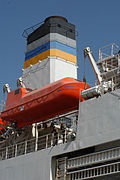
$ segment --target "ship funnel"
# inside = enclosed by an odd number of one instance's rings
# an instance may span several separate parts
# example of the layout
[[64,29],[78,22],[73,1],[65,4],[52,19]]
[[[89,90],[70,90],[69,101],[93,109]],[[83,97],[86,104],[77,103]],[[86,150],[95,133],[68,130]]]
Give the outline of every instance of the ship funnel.
[[23,75],[22,77],[26,87],[32,88],[34,89],[39,88],[48,84],[66,77],[71,77],[77,79],[77,68],[76,47],[76,34],[75,25],[72,24],[68,22],[68,21],[65,17],[57,16],[50,16],[43,21],[43,23],[35,25],[35,26],[24,31],[24,34],[26,34],[27,42],[27,46],[25,55],[24,68]]

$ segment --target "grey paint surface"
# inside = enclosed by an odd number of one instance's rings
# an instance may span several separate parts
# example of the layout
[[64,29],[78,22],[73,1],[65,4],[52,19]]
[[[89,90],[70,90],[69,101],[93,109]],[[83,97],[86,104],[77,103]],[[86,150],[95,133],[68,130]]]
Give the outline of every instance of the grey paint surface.
[[53,169],[54,165],[52,163],[52,157],[65,152],[74,151],[76,148],[76,143],[74,142],[63,145],[59,145],[54,147],[48,148],[50,149],[41,150],[37,152],[29,153],[31,154],[24,155],[14,158],[8,160],[0,161],[0,180],[55,180],[53,176],[52,178],[52,171],[54,172],[55,170]]
[[56,41],[72,47],[75,48],[76,48],[76,40],[70,39],[70,38],[57,33],[50,33],[48,34],[43,37],[42,37],[39,39],[27,45],[26,52],[26,53],[29,52],[34,49],[50,41]]
[[87,101],[80,104],[79,113],[79,122],[78,126],[79,132],[78,130],[77,138],[80,139],[79,143],[82,148],[96,145],[104,143],[111,141],[118,140],[120,139],[120,90],[116,90],[118,91],[111,92],[101,96],[102,97],[92,99]]
[[65,36],[75,40],[76,38],[75,25],[71,24],[67,22],[62,19],[58,18],[51,18],[47,21],[46,21],[39,27],[30,34],[28,36],[27,40],[27,44],[29,44],[34,41],[46,35],[46,34],[53,33],[57,33]]
[[34,89],[39,88],[46,85],[50,83],[50,63],[49,59],[50,58],[46,59],[43,61],[25,69],[24,69],[22,77],[23,79],[23,81],[26,87],[32,88]]
[[61,154],[68,152],[70,152],[81,149],[87,147],[96,145],[115,140],[120,139],[120,119],[119,121],[120,113],[120,90],[116,91],[112,92],[114,93],[108,93],[106,94],[101,97],[93,99],[80,103],[79,117],[78,120],[77,136],[75,141],[69,142],[67,144],[63,144],[46,149],[35,152],[25,155],[24,155],[14,158],[8,160],[0,161],[0,180],[55,180],[53,175],[53,178],[52,176],[52,172],[54,172],[54,163],[52,163],[52,157]]

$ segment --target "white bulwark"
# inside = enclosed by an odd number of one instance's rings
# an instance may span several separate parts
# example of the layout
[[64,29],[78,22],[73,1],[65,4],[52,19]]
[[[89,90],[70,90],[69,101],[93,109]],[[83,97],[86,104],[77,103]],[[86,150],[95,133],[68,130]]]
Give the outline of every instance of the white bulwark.
[[27,87],[35,89],[44,86],[61,79],[67,77],[71,77],[77,79],[77,64],[70,62],[66,60],[62,59],[58,57],[48,57],[48,58],[35,64],[30,66],[27,68],[23,70],[23,73],[22,78],[25,85]]

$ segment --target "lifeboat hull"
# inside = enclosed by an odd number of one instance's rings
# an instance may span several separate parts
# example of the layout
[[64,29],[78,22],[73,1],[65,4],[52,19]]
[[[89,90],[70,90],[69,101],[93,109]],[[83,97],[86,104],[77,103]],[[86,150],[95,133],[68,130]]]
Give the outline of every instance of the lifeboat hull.
[[4,133],[5,132],[5,128],[9,125],[8,124],[4,119],[3,121],[1,117],[0,119],[0,135]]
[[1,113],[1,117],[6,120],[9,121],[18,123],[17,124],[18,128],[34,123],[46,120],[46,119],[51,118],[55,116],[69,111],[75,109],[77,109],[79,105],[79,101],[83,101],[84,100],[81,95],[80,92],[86,88],[87,88],[91,87],[89,85],[83,82],[79,82],[71,78],[65,78],[63,79],[58,81],[42,88],[33,91],[33,92],[26,94],[19,99],[19,103],[15,102],[17,103],[12,106],[12,104],[10,109],[8,105],[7,104],[7,108]]

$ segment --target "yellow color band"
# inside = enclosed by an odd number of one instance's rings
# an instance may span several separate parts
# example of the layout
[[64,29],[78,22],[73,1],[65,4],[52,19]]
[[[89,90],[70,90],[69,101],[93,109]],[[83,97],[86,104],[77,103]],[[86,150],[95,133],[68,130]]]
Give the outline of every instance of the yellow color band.
[[31,65],[38,63],[39,59],[41,61],[45,59],[49,56],[53,56],[54,58],[54,56],[59,57],[66,60],[76,64],[77,62],[76,56],[73,55],[62,51],[57,49],[50,49],[46,51],[33,57],[32,58],[25,61],[24,64],[24,69],[30,66]]

